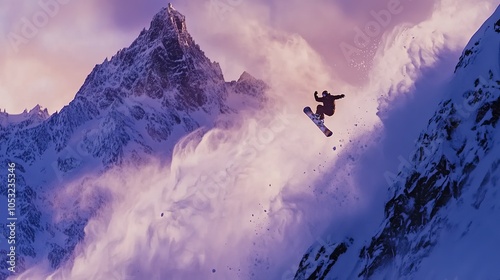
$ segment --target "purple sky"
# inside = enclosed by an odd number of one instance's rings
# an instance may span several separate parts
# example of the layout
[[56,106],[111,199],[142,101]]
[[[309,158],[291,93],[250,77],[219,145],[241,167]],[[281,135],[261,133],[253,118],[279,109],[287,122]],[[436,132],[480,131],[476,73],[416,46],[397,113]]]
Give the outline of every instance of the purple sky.
[[[118,49],[128,46],[143,28],[149,26],[150,18],[168,2],[155,0],[151,1],[128,0],[98,1],[47,0],[25,1],[5,1],[0,4],[0,45],[5,46],[0,49],[0,94],[2,101],[0,108],[12,113],[19,113],[25,108],[29,109],[38,104],[48,108],[51,113],[59,109],[70,101],[94,65],[113,55]],[[394,26],[403,22],[414,24],[430,17],[435,1],[384,0],[336,1],[317,0],[307,1],[188,0],[184,1],[172,1],[174,7],[186,15],[188,28],[197,42],[212,60],[219,61],[227,79],[237,79],[242,70],[248,70],[256,76],[262,78],[259,74],[259,58],[248,56],[238,33],[247,28],[252,21],[257,21],[259,26],[285,36],[295,34],[301,37],[318,54],[332,76],[345,83],[360,85],[366,82],[366,74],[377,46],[384,32],[390,31]],[[357,28],[363,29],[377,20],[376,14],[380,15],[378,19],[383,25],[369,38],[369,42],[347,59],[341,49],[341,43],[355,47]],[[496,1],[482,0],[483,5],[490,5]],[[385,16],[391,8],[398,13]],[[479,14],[480,19],[486,18],[488,14]],[[258,43],[255,48],[266,46]],[[310,84],[311,91],[316,85]]]

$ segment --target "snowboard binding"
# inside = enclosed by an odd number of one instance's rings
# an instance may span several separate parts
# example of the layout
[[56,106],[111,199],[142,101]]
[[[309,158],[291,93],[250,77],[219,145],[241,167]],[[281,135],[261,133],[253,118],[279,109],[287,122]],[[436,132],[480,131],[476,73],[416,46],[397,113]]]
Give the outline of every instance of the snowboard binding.
[[313,113],[313,112],[310,107],[305,107],[303,111],[316,125],[324,134],[324,135],[328,137],[332,136],[332,131],[327,128],[324,124],[324,120],[321,120],[317,114]]
[[319,114],[314,114],[315,121],[316,121],[322,124],[324,123],[324,119],[321,119]]

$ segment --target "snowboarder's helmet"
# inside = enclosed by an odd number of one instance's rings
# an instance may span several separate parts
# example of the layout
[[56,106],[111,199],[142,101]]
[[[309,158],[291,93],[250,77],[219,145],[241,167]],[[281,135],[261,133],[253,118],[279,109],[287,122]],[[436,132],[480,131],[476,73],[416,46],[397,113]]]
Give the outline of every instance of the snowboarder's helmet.
[[328,92],[326,90],[322,92],[322,96],[324,97],[328,95]]

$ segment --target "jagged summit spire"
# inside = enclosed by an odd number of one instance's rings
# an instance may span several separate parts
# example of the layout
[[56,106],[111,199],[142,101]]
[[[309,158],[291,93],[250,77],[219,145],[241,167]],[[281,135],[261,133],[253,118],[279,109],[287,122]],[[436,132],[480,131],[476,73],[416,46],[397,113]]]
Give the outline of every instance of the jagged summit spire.
[[187,36],[189,35],[187,31],[185,20],[185,16],[179,12],[169,3],[167,7],[163,9],[155,15],[151,23],[151,29],[156,30],[161,30],[164,32],[169,32],[173,31],[179,35],[183,36]]
[[173,25],[177,29],[178,33],[187,33],[187,31],[185,21],[185,16],[177,11],[170,2],[167,8],[167,13],[169,17],[169,18]]
[[[108,108],[117,95],[123,97],[133,95],[141,95],[145,94],[153,98],[172,98],[172,91],[183,92],[183,96],[187,95],[200,96],[195,103],[198,107],[206,101],[203,96],[204,89],[198,86],[208,80],[213,81],[215,85],[224,83],[222,72],[219,65],[209,60],[187,31],[184,15],[174,9],[172,5],[168,5],[155,14],[148,29],[143,30],[130,46],[121,50],[107,62],[97,66],[88,77],[78,94],[90,97],[101,104],[100,108]],[[114,94],[110,94],[109,83],[114,84],[117,89]],[[102,101],[103,94],[109,96],[109,101]]]

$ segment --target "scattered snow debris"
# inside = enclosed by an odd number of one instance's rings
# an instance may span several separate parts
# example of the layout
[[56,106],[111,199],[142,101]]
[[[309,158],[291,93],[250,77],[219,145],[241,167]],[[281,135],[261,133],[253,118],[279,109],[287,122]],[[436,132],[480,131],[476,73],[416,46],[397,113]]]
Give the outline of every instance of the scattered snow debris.
[[[393,174],[396,180],[386,178],[390,195],[385,200],[384,219],[379,228],[361,238],[354,243],[353,239],[340,239],[343,235],[335,231],[339,239],[327,244],[314,244],[306,251],[295,273],[295,279],[342,279],[349,275],[354,279],[498,279],[497,262],[499,258],[497,230],[500,226],[499,217],[498,189],[500,178],[500,135],[498,127],[500,113],[500,70],[499,66],[500,16],[500,6],[496,11],[476,33],[469,42],[458,62],[452,82],[443,89],[442,101],[415,144],[414,151],[409,157],[408,163],[400,165],[398,174]],[[362,149],[370,146],[359,141],[352,141]],[[344,204],[349,198],[344,196],[339,198]],[[358,158],[348,155],[346,159],[354,161]]]

